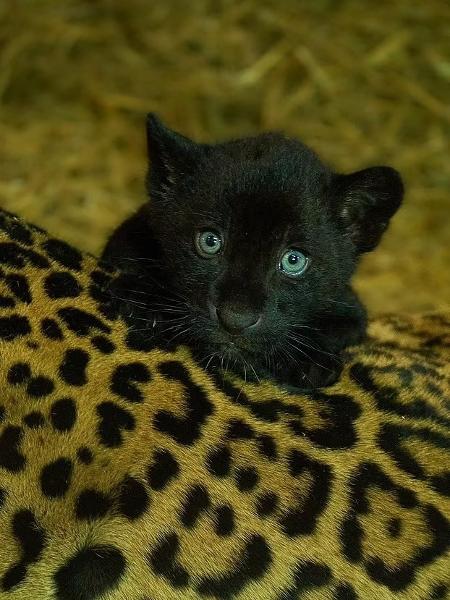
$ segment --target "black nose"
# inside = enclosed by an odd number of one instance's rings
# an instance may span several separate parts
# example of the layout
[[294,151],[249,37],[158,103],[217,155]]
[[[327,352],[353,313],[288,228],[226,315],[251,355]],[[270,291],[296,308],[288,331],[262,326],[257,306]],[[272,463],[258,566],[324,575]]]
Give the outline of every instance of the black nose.
[[245,309],[239,309],[229,306],[224,306],[217,309],[217,316],[219,321],[224,328],[231,333],[238,333],[251,327],[254,327],[260,323],[261,319],[261,314],[257,312]]

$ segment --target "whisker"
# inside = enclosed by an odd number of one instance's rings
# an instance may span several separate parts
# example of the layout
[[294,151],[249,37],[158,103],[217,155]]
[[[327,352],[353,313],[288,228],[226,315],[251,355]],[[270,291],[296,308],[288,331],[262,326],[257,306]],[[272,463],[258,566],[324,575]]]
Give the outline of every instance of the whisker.
[[312,327],[312,326],[301,323],[297,323],[299,324],[294,324],[293,323],[292,328],[297,329],[307,329],[315,331],[321,331],[321,329],[316,327]]
[[[209,357],[209,359],[206,364],[205,366],[205,370],[208,370],[209,366],[214,358],[219,354],[217,352],[213,352]],[[203,359],[203,360],[199,362],[202,362],[207,359]],[[207,356],[206,358],[208,358]]]
[[[297,362],[294,358],[291,353],[289,353],[285,348],[281,349],[286,353],[290,361],[294,363],[297,367]],[[311,379],[306,372],[302,371],[303,378],[308,380],[312,388],[313,384]]]
[[[314,351],[330,356],[337,359],[337,355],[334,353],[329,352],[324,350],[320,347],[311,345],[312,344],[312,340],[303,336],[293,336],[292,334],[288,334],[288,338],[301,344],[306,347],[310,348]],[[311,343],[310,344],[306,343],[306,341]]]
[[154,262],[161,262],[157,259],[155,259],[147,257],[121,257],[120,261],[121,260],[136,261],[143,261],[156,263]]
[[335,300],[331,298],[326,298],[326,301],[345,306],[351,308],[355,307],[352,304],[341,301]]
[[304,351],[300,348],[292,343],[291,341],[287,340],[286,340],[289,345],[300,352],[307,357],[308,360],[317,366],[323,369],[331,372],[332,370],[331,368],[327,367],[313,359],[308,353]]

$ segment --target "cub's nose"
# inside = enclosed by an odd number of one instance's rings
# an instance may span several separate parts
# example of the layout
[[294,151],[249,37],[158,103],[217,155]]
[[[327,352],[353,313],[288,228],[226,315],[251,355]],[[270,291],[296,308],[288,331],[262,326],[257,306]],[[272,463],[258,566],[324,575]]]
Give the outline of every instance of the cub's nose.
[[223,306],[217,309],[217,316],[220,323],[224,329],[231,333],[240,333],[245,330],[257,327],[261,321],[261,313],[245,309],[238,309],[232,306]]

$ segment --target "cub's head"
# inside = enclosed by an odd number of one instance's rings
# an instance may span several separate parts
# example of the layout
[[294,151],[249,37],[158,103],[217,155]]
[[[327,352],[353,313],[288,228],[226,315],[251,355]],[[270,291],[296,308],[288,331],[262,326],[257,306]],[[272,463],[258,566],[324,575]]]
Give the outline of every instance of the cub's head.
[[336,174],[320,161],[314,152],[300,142],[275,132],[214,145],[197,143],[167,128],[153,115],[149,115],[147,124],[150,165],[147,181],[149,196],[149,225],[160,249],[162,268],[167,284],[179,297],[179,319],[186,333],[209,353],[226,351],[232,356],[244,352],[258,354],[264,349],[285,346],[293,329],[307,327],[313,316],[321,311],[334,310],[348,284],[360,254],[374,249],[402,200],[403,188],[399,174],[390,167],[373,167],[347,175]]

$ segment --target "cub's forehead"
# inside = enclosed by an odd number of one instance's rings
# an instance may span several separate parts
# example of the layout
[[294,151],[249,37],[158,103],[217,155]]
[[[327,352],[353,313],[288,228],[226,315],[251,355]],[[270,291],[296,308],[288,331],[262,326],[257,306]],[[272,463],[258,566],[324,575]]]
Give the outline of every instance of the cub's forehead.
[[[284,232],[293,226],[297,228],[302,223],[313,225],[316,214],[320,213],[320,206],[324,201],[328,173],[320,164],[308,155],[309,160],[302,160],[300,165],[292,160],[292,156],[267,161],[239,161],[233,158],[222,163],[216,162],[213,170],[210,166],[202,170],[195,182],[196,191],[189,195],[188,203],[192,203],[191,208],[200,216],[209,216],[211,222],[226,227],[232,222],[234,226],[244,226],[259,234]],[[309,161],[309,168],[305,167]]]
[[317,161],[295,161],[286,159],[275,160],[262,164],[257,162],[249,164],[236,162],[218,169],[210,180],[214,191],[213,195],[234,209],[243,204],[257,205],[263,208],[276,206],[294,212],[309,202],[322,196],[329,184],[330,172]]
[[268,246],[272,243],[276,244],[286,238],[292,229],[298,229],[300,225],[300,220],[295,200],[289,195],[278,191],[269,192],[256,189],[253,193],[242,193],[233,195],[229,200],[230,210],[228,217],[229,232],[232,238],[241,239],[245,238],[253,243],[257,242],[257,245]]
[[292,194],[278,190],[272,190],[258,189],[251,192],[244,192],[233,194],[228,200],[228,205],[237,219],[255,219],[255,222],[267,222],[276,225],[276,223],[288,223],[297,218],[300,212],[299,200],[294,193]]

